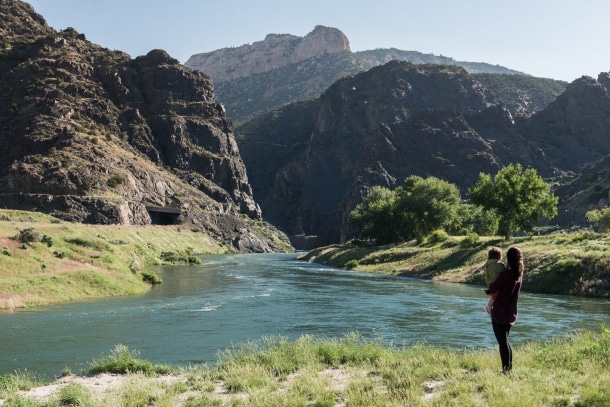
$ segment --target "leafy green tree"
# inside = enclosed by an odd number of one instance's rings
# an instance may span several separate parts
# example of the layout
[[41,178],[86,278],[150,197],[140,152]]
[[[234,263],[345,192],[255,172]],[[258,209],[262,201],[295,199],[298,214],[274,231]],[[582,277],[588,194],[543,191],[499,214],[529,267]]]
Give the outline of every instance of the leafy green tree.
[[443,229],[453,221],[456,215],[458,206],[461,200],[458,188],[453,184],[434,177],[423,178],[418,176],[410,176],[405,181],[403,186],[396,189],[396,202],[397,224],[400,228],[402,237],[406,239],[416,238],[421,239],[437,229]]
[[606,208],[599,210],[595,210],[587,211],[585,215],[588,222],[593,223],[597,223],[600,227],[603,232],[607,232],[610,228],[610,207]]
[[380,186],[373,186],[367,196],[365,196],[362,202],[356,206],[349,216],[349,221],[351,226],[358,231],[363,238],[375,240],[379,244],[387,244],[399,241],[398,229],[395,227],[394,210],[395,193],[388,188]]
[[524,171],[520,164],[512,164],[501,169],[494,178],[487,174],[481,173],[477,182],[470,190],[470,199],[472,203],[479,205],[486,209],[495,211],[499,218],[499,230],[503,233],[506,240],[510,240],[511,233],[518,228],[530,233],[541,216],[552,218],[557,215],[557,207],[558,199],[552,192],[550,186],[537,173],[535,169],[529,168]]
[[467,203],[461,203],[457,209],[457,214],[452,223],[446,227],[447,232],[453,235],[467,235],[473,233],[482,236],[492,236],[496,234],[498,230],[499,219],[494,211],[485,209],[481,206]]

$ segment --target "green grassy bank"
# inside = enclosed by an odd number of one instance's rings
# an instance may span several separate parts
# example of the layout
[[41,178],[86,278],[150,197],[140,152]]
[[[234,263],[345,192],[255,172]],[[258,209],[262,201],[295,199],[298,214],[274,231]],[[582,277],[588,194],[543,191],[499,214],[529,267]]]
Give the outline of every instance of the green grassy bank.
[[[94,377],[76,376],[66,371],[52,391],[35,392],[37,387],[46,384],[29,371],[0,376],[0,403],[4,400],[4,407],[27,406],[195,406],[326,406],[330,407],[415,406],[610,406],[610,331],[602,327],[599,333],[585,332],[547,342],[525,344],[514,347],[514,369],[510,375],[501,375],[499,357],[495,349],[450,351],[419,344],[409,344],[390,346],[364,341],[354,334],[341,339],[318,339],[308,336],[292,341],[277,336],[243,344],[222,352],[216,365],[181,368],[151,364],[123,346],[117,346],[112,353],[91,362],[89,373],[98,374]],[[102,386],[104,372],[122,374],[120,381],[111,386]]]
[[516,246],[523,250],[525,265],[524,283],[523,289],[530,292],[596,297],[610,297],[610,237],[606,234],[584,232],[571,233],[557,232],[540,236],[517,237],[508,242],[498,238],[481,237],[477,238],[432,235],[428,240],[418,244],[414,241],[397,245],[383,246],[370,246],[359,242],[342,245],[334,245],[316,249],[300,257],[301,259],[342,268],[385,274],[472,284],[484,285],[484,275],[480,268],[487,259],[487,251],[490,246],[499,246],[505,254],[509,247]]
[[128,295],[146,292],[156,277],[145,271],[145,267],[157,264],[181,262],[198,262],[197,254],[226,253],[228,249],[219,245],[204,234],[191,231],[184,227],[172,226],[87,225],[59,221],[50,216],[39,213],[9,210],[0,210],[0,309],[36,306],[88,298]]

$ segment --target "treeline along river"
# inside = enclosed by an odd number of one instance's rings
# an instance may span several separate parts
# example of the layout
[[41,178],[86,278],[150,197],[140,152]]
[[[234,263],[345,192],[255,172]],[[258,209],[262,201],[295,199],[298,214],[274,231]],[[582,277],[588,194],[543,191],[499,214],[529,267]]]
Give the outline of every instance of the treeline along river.
[[[280,335],[293,339],[309,334],[321,337],[340,337],[355,331],[366,339],[382,341],[399,345],[423,342],[445,348],[457,349],[496,347],[488,316],[482,310],[487,301],[482,287],[392,277],[342,270],[297,260],[295,254],[251,254],[247,255],[218,255],[202,257],[203,264],[196,266],[161,266],[152,268],[164,281],[146,295],[77,302],[41,308],[0,313],[0,373],[30,370],[52,378],[67,368],[74,373],[87,369],[91,360],[110,353],[118,343],[140,352],[140,357],[154,362],[184,365],[216,361],[218,351],[245,341]],[[514,344],[566,335],[581,329],[597,330],[610,321],[610,300],[604,299],[539,295],[523,292],[520,303],[520,316],[511,336]]]

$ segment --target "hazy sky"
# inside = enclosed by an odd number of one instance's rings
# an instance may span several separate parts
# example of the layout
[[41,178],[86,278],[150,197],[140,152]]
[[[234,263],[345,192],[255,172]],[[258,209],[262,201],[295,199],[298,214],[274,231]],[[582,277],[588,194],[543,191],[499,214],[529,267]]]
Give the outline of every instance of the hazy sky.
[[93,42],[108,48],[127,52],[134,58],[153,49],[163,49],[183,63],[194,54],[261,41],[269,33],[304,36],[319,25],[337,28],[348,37],[352,51],[391,47],[451,57],[457,60],[497,64],[536,76],[571,81],[585,75],[596,77],[601,72],[610,71],[610,54],[607,43],[610,39],[610,0],[510,0],[382,0],[368,1],[324,0],[180,0],[28,0],[30,4],[44,17],[49,25],[57,30],[73,27]]

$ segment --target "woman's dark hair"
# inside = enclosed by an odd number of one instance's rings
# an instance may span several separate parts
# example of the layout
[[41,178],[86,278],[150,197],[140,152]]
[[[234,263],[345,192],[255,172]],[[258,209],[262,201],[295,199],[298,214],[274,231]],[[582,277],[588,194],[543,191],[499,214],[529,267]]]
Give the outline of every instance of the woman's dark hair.
[[506,258],[508,267],[511,270],[515,273],[517,279],[523,275],[524,268],[522,251],[516,247],[511,247],[507,252]]

